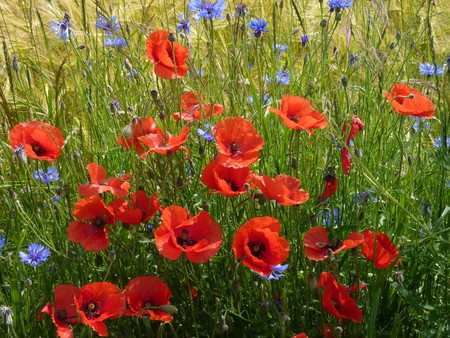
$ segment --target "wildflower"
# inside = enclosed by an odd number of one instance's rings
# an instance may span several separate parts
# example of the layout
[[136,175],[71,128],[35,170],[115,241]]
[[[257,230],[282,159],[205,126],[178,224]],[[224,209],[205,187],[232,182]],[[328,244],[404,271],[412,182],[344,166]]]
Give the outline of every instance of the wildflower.
[[15,54],[13,57],[12,63],[12,67],[15,72],[18,72],[20,69],[20,61],[19,63],[18,58]]
[[123,147],[128,151],[133,148],[137,154],[142,154],[145,150],[140,141],[139,142],[139,137],[151,133],[156,133],[158,128],[152,117],[144,118],[136,117],[132,119],[131,123],[127,125],[119,136],[117,141],[119,145]]
[[158,251],[165,257],[171,260],[175,260],[184,252],[189,260],[195,263],[205,263],[219,251],[222,241],[222,233],[219,225],[211,218],[209,213],[202,210],[197,216],[191,216],[188,210],[178,206],[173,205],[165,208],[162,214],[162,224],[155,232],[155,241]]
[[308,338],[308,336],[304,333],[300,333],[298,334],[291,337],[292,338]]
[[287,51],[288,47],[289,46],[282,44],[277,44],[279,43],[275,44],[274,43],[273,48],[277,53],[282,52]]
[[128,195],[130,187],[130,182],[124,182],[133,176],[129,174],[122,175],[122,179],[120,179],[113,177],[106,178],[106,170],[101,166],[95,163],[91,163],[86,166],[88,170],[91,184],[86,184],[78,186],[78,191],[81,196],[86,197],[90,197],[95,196],[101,193],[110,192],[115,196],[120,197],[124,197]]
[[[342,130],[342,136],[346,139],[346,143],[347,147],[351,147],[351,140],[363,129],[365,125],[361,121],[358,116],[354,115],[350,124],[350,131],[347,136],[347,124],[344,124]],[[352,165],[352,159],[350,153],[346,147],[342,147],[341,152],[341,159],[342,167],[344,174],[349,175],[350,170]]]
[[208,19],[210,20],[214,18],[219,19],[223,19],[223,12],[226,8],[225,0],[218,0],[212,4],[209,0],[204,1],[200,0],[192,0],[188,3],[188,7],[191,12],[199,12],[192,16],[197,22],[202,18]]
[[[400,253],[398,249],[390,240],[387,235],[380,232],[374,233],[367,229],[364,233],[364,241],[362,244],[362,255],[366,258],[373,262],[377,268],[382,269],[389,267],[399,254]],[[399,259],[396,264],[397,265],[402,260]]]
[[399,114],[406,115],[411,115],[416,117],[433,118],[435,114],[435,108],[433,104],[429,98],[418,90],[414,88],[408,86],[404,84],[394,84],[391,93],[389,93],[383,89],[383,93],[391,104],[393,109]]
[[323,288],[324,290],[322,296],[322,305],[325,311],[340,319],[350,319],[359,324],[362,320],[362,312],[358,307],[355,300],[349,296],[345,286],[338,283],[333,275],[328,272],[322,272],[318,284],[318,289]]
[[208,193],[219,193],[225,196],[232,197],[246,193],[253,179],[253,172],[247,167],[237,168],[225,167],[219,164],[217,160],[213,160],[207,165],[203,171],[201,178],[202,183],[206,185],[209,188],[215,190]]
[[[263,102],[262,102],[264,105],[270,103],[271,101],[270,94],[266,93],[268,94],[264,94],[263,98]],[[251,95],[246,99],[248,103],[252,104],[254,103],[254,99],[253,95]],[[257,96],[257,98],[258,100],[260,96]]]
[[71,35],[75,35],[74,31],[72,30],[70,21],[70,17],[67,13],[64,15],[64,19],[60,22],[54,20],[52,21],[52,25],[50,25],[50,29],[55,32],[55,36],[58,36],[60,40],[67,41],[69,40]]
[[329,198],[332,195],[336,193],[338,185],[338,181],[336,177],[334,167],[329,167],[327,171],[327,175],[325,177],[325,188],[323,193],[319,198],[319,202],[322,202]]
[[267,199],[275,200],[281,204],[286,206],[304,203],[309,199],[309,194],[306,190],[300,189],[301,181],[294,177],[287,175],[279,175],[274,178],[272,178],[267,175],[262,176],[254,175],[254,179],[258,188],[259,188]]
[[189,153],[188,149],[182,146],[187,140],[187,136],[191,129],[187,127],[183,127],[179,135],[173,136],[167,132],[165,136],[160,128],[157,133],[151,134],[147,134],[138,138],[144,145],[150,148],[138,158],[142,159],[146,158],[150,152],[154,152],[166,155],[172,154],[178,150],[182,149]]
[[328,3],[327,3],[331,10],[344,8],[348,8],[353,4],[353,0],[329,0]]
[[25,145],[21,144],[23,145],[18,146],[14,145],[14,147],[12,150],[13,154],[15,154],[19,159],[22,163],[26,164],[27,162],[27,153],[25,149]]
[[188,71],[188,67],[186,63],[189,53],[187,49],[175,41],[171,42],[168,38],[170,33],[161,29],[150,34],[148,37],[146,45],[146,53],[151,63],[155,63],[154,71],[157,76],[166,79],[176,79],[185,77]]
[[419,64],[419,70],[422,75],[431,76],[440,76],[444,74],[444,69],[442,66],[434,65],[436,64],[431,64],[427,62],[426,62],[422,64]]
[[13,323],[13,317],[12,319],[13,314],[12,307],[7,306],[3,305],[0,305],[0,312],[5,318],[5,323],[8,325],[12,325]]
[[83,286],[74,294],[74,301],[80,320],[83,324],[91,326],[93,330],[101,336],[108,336],[108,331],[107,327],[103,321],[109,318],[118,318],[122,316],[125,311],[125,298],[120,289],[112,283],[104,282],[95,282]]
[[354,232],[349,235],[347,239],[342,242],[337,240],[329,241],[327,231],[323,226],[316,226],[309,229],[305,234],[303,240],[305,247],[305,255],[311,260],[319,261],[320,260],[328,259],[328,253],[330,249],[333,254],[339,253],[338,252],[356,247],[364,241],[364,236],[358,232]]
[[61,149],[64,144],[64,139],[62,134],[58,128],[46,123],[38,121],[30,121],[28,122],[19,124],[13,127],[9,133],[11,149],[18,154],[19,158],[25,153],[29,158],[52,162],[56,160],[62,153]]
[[176,30],[179,32],[183,31],[185,35],[190,33],[191,25],[189,21],[189,19],[184,18],[184,16],[183,14],[179,14],[178,16],[180,20],[180,21],[177,26]]
[[129,281],[123,292],[129,307],[124,313],[128,316],[148,317],[153,320],[168,322],[172,321],[173,317],[172,314],[165,312],[159,308],[163,305],[169,305],[170,303],[171,292],[168,286],[160,279],[156,277],[147,276],[137,277]]
[[107,224],[115,224],[115,220],[112,208],[106,206],[102,199],[96,195],[88,199],[81,199],[75,203],[74,208],[73,216],[89,222],[75,221],[69,223],[67,230],[69,240],[73,242],[81,242],[84,249],[91,252],[98,252],[108,247],[110,242],[108,235],[108,231]]
[[43,313],[50,315],[57,329],[57,333],[60,338],[68,338],[73,337],[73,331],[66,323],[77,323],[77,314],[74,302],[74,295],[80,289],[73,285],[58,285],[54,290],[54,308],[50,302],[47,302],[41,310],[38,316],[37,320],[40,321]]
[[413,125],[413,129],[416,131],[418,131],[421,129],[426,132],[430,131],[431,129],[431,124],[428,122],[426,122],[426,118],[422,117],[410,116],[416,121]]
[[241,3],[235,7],[235,17],[240,18],[244,18],[247,12],[248,8],[249,7],[245,4]]
[[306,46],[310,39],[310,35],[302,35],[301,37],[300,35],[301,40],[301,44],[304,48]]
[[125,200],[120,198],[114,200],[110,202],[109,207],[113,209],[113,212],[117,220],[127,224],[138,225],[138,224],[147,222],[160,208],[160,204],[157,198],[157,194],[153,194],[150,198],[146,195],[144,191],[139,190],[139,191],[133,193],[130,197],[130,204]]
[[6,239],[2,236],[0,236],[0,249],[4,247],[6,243]]
[[303,98],[296,96],[283,95],[281,102],[281,110],[273,108],[269,108],[269,111],[275,113],[289,129],[306,130],[308,133],[315,134],[311,129],[324,129],[328,124],[323,115],[313,109],[315,105]]
[[283,263],[287,258],[289,254],[289,244],[285,238],[279,237],[281,226],[277,219],[267,216],[265,217],[256,217],[251,219],[239,228],[234,237],[232,247],[237,259],[243,258],[243,264],[252,270],[263,276],[267,276],[273,272],[273,266]]
[[204,139],[209,142],[215,141],[215,138],[212,136],[211,131],[213,128],[214,127],[208,124],[203,124],[203,126],[207,129],[205,130],[198,128],[197,130],[197,134]]
[[56,167],[49,167],[46,173],[44,170],[40,169],[32,174],[32,177],[36,180],[41,180],[46,184],[50,183],[52,181],[56,181],[60,180],[59,173]]
[[250,165],[257,161],[260,155],[258,151],[263,148],[264,142],[263,138],[257,132],[253,125],[246,119],[239,117],[231,117],[233,118],[228,118],[216,124],[213,131],[213,136],[215,137],[219,153],[216,158],[219,164],[228,167],[232,167],[236,168],[249,166]]
[[445,140],[443,136],[439,136],[439,137],[435,139],[433,143],[434,147],[439,149],[440,148],[445,147],[449,149],[450,149],[450,137],[447,137]]
[[248,62],[248,66],[247,64],[249,70],[253,70],[254,69],[253,64],[252,62]]
[[46,261],[49,256],[51,252],[50,249],[40,244],[34,243],[33,243],[28,246],[28,253],[21,251],[19,253],[19,258],[20,256],[22,262],[31,266],[35,267]]
[[348,64],[350,67],[353,66],[359,62],[360,59],[361,58],[353,53],[349,53],[348,58]]
[[[279,70],[281,71],[277,72],[275,81],[277,84],[288,85],[290,82],[290,74],[288,70],[282,71],[284,70]],[[267,83],[271,83],[271,79],[267,76],[266,75],[265,80]]]
[[289,267],[289,264],[281,265],[283,264],[280,264],[272,266],[272,273],[271,273],[267,276],[259,276],[262,278],[268,280],[279,280],[280,278],[286,276],[282,273]]
[[107,47],[112,47],[116,48],[127,47],[127,43],[125,39],[120,37],[116,37],[112,38],[111,37],[107,37],[104,42],[104,45]]
[[249,24],[249,28],[253,30],[253,33],[256,38],[257,38],[261,37],[263,32],[270,32],[266,28],[268,24],[266,20],[261,18],[256,18],[258,19],[252,19]]
[[107,35],[111,36],[112,34],[120,29],[120,25],[117,17],[116,16],[112,16],[110,21],[104,16],[102,14],[98,13],[98,19],[96,23],[96,28],[105,31]]
[[371,197],[374,193],[373,189],[371,187],[369,190],[360,192],[359,194],[355,194],[354,197],[353,195],[355,203],[363,203],[376,202],[378,201],[376,197]]
[[336,207],[331,210],[327,209],[322,209],[318,211],[318,217],[321,221],[322,226],[330,226],[331,224],[336,225],[339,223],[339,209],[340,208]]
[[207,117],[214,116],[221,114],[224,110],[223,106],[219,104],[202,103],[202,97],[201,93],[194,91],[184,93],[181,97],[181,106],[184,112],[171,114],[176,121],[182,120],[187,121],[199,119]]

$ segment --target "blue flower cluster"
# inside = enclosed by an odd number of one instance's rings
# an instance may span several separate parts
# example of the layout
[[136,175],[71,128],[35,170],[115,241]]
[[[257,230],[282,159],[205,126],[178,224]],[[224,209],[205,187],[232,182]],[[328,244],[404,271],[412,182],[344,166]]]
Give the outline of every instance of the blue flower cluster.
[[190,33],[191,25],[188,19],[185,18],[183,14],[179,14],[178,16],[180,20],[180,21],[177,26],[176,30],[179,32],[183,31],[184,34],[188,34]]
[[248,26],[253,30],[253,34],[257,37],[259,37],[261,36],[263,32],[268,32],[270,31],[266,29],[267,25],[268,25],[266,20],[261,18],[256,18],[258,19],[252,19],[249,24]]
[[444,69],[443,67],[426,62],[424,63],[419,65],[419,70],[422,75],[431,76],[440,76],[444,74]]
[[282,273],[290,266],[287,264],[284,265],[280,264],[278,265],[272,266],[273,272],[271,273],[267,276],[259,276],[263,279],[268,280],[279,280],[281,277],[286,276]]
[[216,18],[219,19],[223,19],[223,12],[226,8],[225,0],[217,0],[216,2],[212,3],[208,0],[204,2],[201,0],[191,0],[188,4],[189,11],[194,13],[197,12],[193,17],[198,22],[201,18],[210,19]]
[[117,17],[113,16],[110,21],[105,17],[99,13],[98,15],[98,19],[96,23],[96,24],[97,29],[100,29],[105,31],[107,35],[112,36],[114,32],[118,31],[121,27]]
[[51,26],[50,24],[50,29],[55,32],[55,36],[58,36],[59,39],[64,41],[68,41],[69,40],[71,35],[76,35],[71,27],[70,18],[70,16],[66,13],[63,20],[61,22],[53,20]]
[[354,0],[329,0],[328,3],[327,3],[330,8],[334,10],[335,9],[348,8],[352,5]]
[[24,263],[34,267],[37,266],[46,261],[49,256],[51,252],[50,249],[40,244],[34,243],[33,243],[28,246],[28,253],[21,251],[19,252],[19,256]]
[[446,148],[449,149],[450,147],[450,137],[447,137],[446,140],[441,136],[438,137],[438,138],[434,140],[434,147],[436,148],[440,148],[444,146],[444,141],[446,144]]
[[56,181],[60,180],[59,173],[56,167],[49,167],[46,173],[44,170],[40,169],[32,174],[32,177],[37,180],[41,180],[46,184],[50,183],[52,181]]
[[215,138],[212,136],[211,131],[213,128],[213,126],[208,124],[203,124],[203,125],[206,129],[207,130],[203,130],[199,128],[197,130],[197,134],[204,139],[209,142],[215,141]]

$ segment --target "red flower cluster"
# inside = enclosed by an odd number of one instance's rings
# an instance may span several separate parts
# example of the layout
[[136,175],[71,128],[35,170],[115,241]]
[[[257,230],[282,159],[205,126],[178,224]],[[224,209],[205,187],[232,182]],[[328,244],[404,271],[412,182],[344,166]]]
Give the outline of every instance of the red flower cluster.
[[416,116],[416,117],[433,118],[435,114],[435,108],[432,102],[428,97],[418,90],[407,85],[403,84],[394,84],[394,85],[390,93],[384,90],[383,89],[383,93],[391,104],[394,111],[398,113],[398,114]]
[[169,41],[169,32],[162,30],[158,30],[149,35],[146,44],[146,54],[151,63],[156,64],[154,70],[156,75],[164,79],[177,79],[185,77],[188,71],[188,66],[185,64],[188,58],[189,52],[186,48],[182,46],[176,41],[173,42]]
[[237,259],[243,258],[243,264],[263,276],[269,275],[273,270],[273,266],[283,263],[287,258],[289,254],[289,244],[286,239],[279,237],[281,226],[277,219],[270,217],[255,217],[250,220],[240,227],[234,237],[232,248]]
[[51,162],[55,161],[62,153],[61,150],[64,144],[64,139],[61,131],[57,128],[47,123],[38,121],[31,121],[19,124],[13,127],[10,132],[10,144],[12,151],[19,147],[24,147],[24,150],[29,158]]
[[172,260],[176,259],[184,252],[189,260],[196,263],[203,263],[207,261],[219,251],[222,241],[222,233],[219,226],[210,216],[208,212],[202,210],[197,216],[191,216],[188,210],[178,206],[168,206],[162,213],[162,224],[155,232],[155,243],[160,253],[165,257]]
[[[82,323],[91,327],[99,336],[108,336],[108,329],[103,320],[121,317],[124,313],[129,316],[134,315],[140,317],[149,316],[151,320],[169,321],[173,319],[172,314],[162,311],[164,305],[170,305],[171,292],[168,286],[157,277],[142,276],[131,280],[122,292],[116,285],[108,282],[98,282],[87,284],[80,288],[73,285],[58,285],[54,291],[54,308],[50,301],[42,308],[38,316],[40,322],[43,313],[49,314],[57,329],[57,333],[60,338],[74,338],[73,330],[68,324]],[[127,303],[130,309],[125,309]]]
[[195,91],[184,93],[181,97],[181,105],[184,112],[178,113],[173,113],[172,115],[175,120],[180,121],[180,120],[189,121],[217,115],[222,114],[224,110],[223,106],[219,104],[202,103],[202,96],[200,92]]

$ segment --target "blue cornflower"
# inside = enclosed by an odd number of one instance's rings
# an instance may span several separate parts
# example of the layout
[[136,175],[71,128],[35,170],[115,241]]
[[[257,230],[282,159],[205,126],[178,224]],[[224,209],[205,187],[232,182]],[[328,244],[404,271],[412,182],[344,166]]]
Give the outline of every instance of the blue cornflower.
[[68,41],[70,38],[70,34],[75,35],[74,31],[72,30],[70,20],[70,16],[66,13],[63,20],[60,22],[53,20],[52,23],[49,28],[53,31],[55,32],[55,36],[59,36],[59,39],[64,41]]
[[13,323],[13,314],[12,307],[7,306],[3,305],[0,305],[0,312],[5,319],[5,323],[8,325],[12,325]]
[[321,225],[324,226],[330,226],[330,224],[331,224],[335,225],[339,223],[339,210],[336,206],[333,210],[333,217],[329,209],[322,209],[318,211],[318,218],[321,219]]
[[369,190],[360,192],[359,194],[354,194],[353,196],[355,203],[363,203],[376,202],[378,201],[376,197],[372,197],[372,196],[374,193],[373,189],[371,187]]
[[248,68],[249,70],[253,70],[254,68],[253,67],[253,63],[252,62],[248,62]]
[[184,18],[184,16],[183,14],[179,14],[178,16],[180,20],[180,21],[177,26],[176,30],[179,32],[183,31],[185,35],[190,33],[191,25],[189,21],[189,19]]
[[416,132],[417,131],[420,129],[421,129],[426,132],[431,130],[431,124],[425,120],[427,120],[427,119],[423,117],[412,116],[410,117],[414,119],[417,121],[413,124],[413,128]]
[[246,17],[245,16],[247,12],[247,5],[242,3],[239,3],[235,8],[235,17],[240,18]]
[[216,18],[219,19],[223,19],[222,13],[226,8],[225,0],[218,0],[212,4],[209,0],[207,0],[204,4],[202,0],[191,0],[188,5],[190,12],[199,12],[192,17],[198,22],[201,18],[210,19]]
[[[267,104],[267,103],[271,102],[270,95],[270,94],[266,93],[268,94],[264,94],[263,99],[263,104]],[[251,95],[246,98],[248,99],[246,99],[249,104],[253,104],[254,102],[254,97],[255,96]]]
[[153,231],[155,229],[155,225],[151,223],[150,222],[147,226],[148,231]]
[[120,25],[117,17],[113,16],[110,21],[100,13],[98,15],[98,19],[96,23],[96,29],[100,29],[105,31],[107,35],[111,36],[113,32],[115,32],[120,29]]
[[60,180],[59,173],[56,167],[49,167],[46,172],[41,169],[40,169],[32,174],[32,177],[37,180],[41,180],[45,183],[47,184],[51,182],[52,181],[56,181]]
[[360,57],[353,53],[349,53],[348,58],[348,65],[351,66],[352,66],[358,63],[360,59]]
[[422,75],[431,76],[439,76],[444,74],[444,68],[436,65],[426,62],[422,64],[419,64],[419,70]]
[[[276,76],[276,83],[279,84],[286,85],[290,83],[290,74],[288,70],[284,71],[282,70],[278,72]],[[266,76],[265,80],[267,83],[271,83],[271,79],[267,76]]]
[[350,7],[353,3],[353,0],[329,0],[328,3],[327,3],[330,8],[331,9],[335,9],[346,8]]
[[6,242],[5,238],[2,236],[0,236],[0,248],[3,248],[5,246]]
[[287,51],[288,47],[287,45],[281,44],[275,44],[274,43],[273,48],[276,52],[282,52]]
[[[444,146],[444,138],[441,136],[438,137],[438,138],[434,140],[434,147],[436,148],[440,148]],[[446,142],[446,147],[449,148],[450,148],[450,137],[447,137]]]
[[40,244],[34,243],[33,243],[28,246],[28,253],[23,252],[21,251],[19,252],[19,256],[21,259],[21,261],[29,265],[34,267],[46,261],[49,256],[51,252],[50,249]]
[[19,159],[22,163],[26,164],[27,162],[27,153],[25,147],[26,146],[22,144],[19,146],[14,146],[14,148],[12,151]]
[[258,38],[261,37],[263,32],[270,32],[266,28],[268,24],[266,20],[261,18],[256,18],[258,19],[252,19],[249,24],[248,26],[253,30],[253,34]]
[[116,48],[127,47],[127,43],[125,39],[123,38],[118,37],[110,38],[109,37],[105,39],[104,45],[108,47],[114,47]]
[[289,264],[285,264],[285,265],[280,264],[278,265],[272,266],[273,272],[266,276],[259,276],[263,279],[268,280],[279,280],[281,277],[286,276],[282,273],[289,267]]
[[310,39],[310,35],[303,35],[299,38],[301,38],[301,44],[304,48],[305,47],[307,43],[308,43]]
[[208,141],[208,142],[215,141],[215,139],[212,135],[210,131],[213,129],[213,126],[208,124],[203,124],[204,127],[208,129],[204,130],[203,130],[199,128],[197,130],[197,134],[201,137]]

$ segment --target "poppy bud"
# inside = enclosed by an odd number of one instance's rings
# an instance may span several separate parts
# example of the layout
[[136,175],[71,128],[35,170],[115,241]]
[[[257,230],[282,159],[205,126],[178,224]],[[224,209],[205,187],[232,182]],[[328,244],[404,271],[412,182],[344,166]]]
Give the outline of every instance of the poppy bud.
[[317,287],[317,285],[318,281],[316,276],[312,273],[308,275],[308,286],[311,290],[315,290]]
[[122,135],[124,139],[127,139],[133,135],[133,126],[130,124],[128,124],[128,125],[124,127],[122,131]]
[[134,112],[134,111],[133,107],[129,106],[128,105],[127,109],[130,113]]
[[176,185],[180,190],[184,185],[184,181],[183,177],[179,176],[178,177],[176,180]]
[[243,189],[247,191],[250,189],[250,185],[247,183],[246,182],[243,186]]
[[401,38],[401,34],[400,31],[397,31],[396,34],[396,39],[398,42]]
[[159,115],[159,117],[161,120],[165,120],[166,119],[166,115],[165,115],[164,111],[161,111]]
[[341,337],[343,332],[343,328],[339,326],[338,326],[334,329],[334,333],[336,337]]
[[17,199],[17,195],[15,191],[11,189],[9,192],[9,195],[11,199],[15,200]]
[[298,161],[296,157],[292,157],[291,160],[291,165],[293,169],[298,169]]
[[395,48],[395,43],[391,43],[390,45],[389,43],[389,49],[391,49],[391,50]]
[[358,148],[357,147],[354,151],[355,154],[357,158],[361,158],[362,156],[362,151]]
[[408,161],[408,163],[411,167],[413,164],[412,158],[409,154],[407,159]]
[[176,40],[176,35],[173,33],[169,33],[168,38],[169,41],[171,42],[175,42]]
[[167,313],[174,314],[178,312],[178,310],[175,306],[168,304],[164,305],[162,305],[159,307],[159,311],[160,310]]
[[284,2],[285,1],[281,0],[279,4],[280,9],[283,9],[284,7]]
[[31,279],[28,278],[24,280],[24,283],[26,287],[31,287],[33,283]]
[[239,280],[235,279],[234,279],[231,284],[231,288],[234,293],[236,293],[240,292],[240,284]]
[[309,54],[305,54],[304,58],[303,59],[305,63],[309,60]]
[[157,99],[158,95],[158,91],[156,90],[151,90],[151,97],[155,100]]

